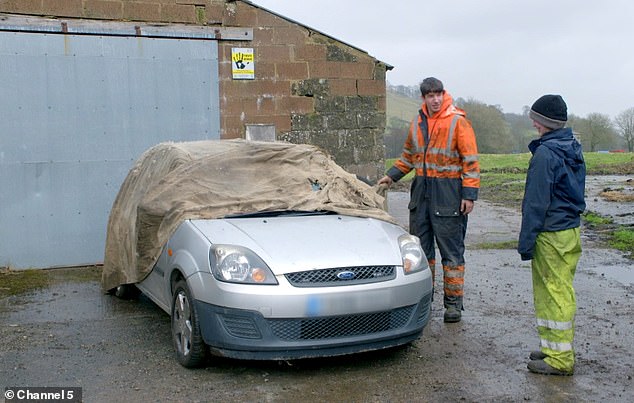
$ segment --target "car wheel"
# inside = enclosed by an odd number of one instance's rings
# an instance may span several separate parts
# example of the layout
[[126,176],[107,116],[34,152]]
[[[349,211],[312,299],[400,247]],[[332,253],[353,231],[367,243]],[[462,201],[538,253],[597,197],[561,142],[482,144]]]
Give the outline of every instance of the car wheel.
[[207,347],[204,342],[200,331],[198,314],[188,287],[185,281],[181,280],[176,285],[172,301],[171,316],[171,324],[172,334],[178,362],[185,367],[189,368],[200,366],[206,358],[207,352]]
[[126,300],[133,299],[137,298],[140,294],[140,290],[133,284],[123,284],[111,290],[114,295],[119,298]]

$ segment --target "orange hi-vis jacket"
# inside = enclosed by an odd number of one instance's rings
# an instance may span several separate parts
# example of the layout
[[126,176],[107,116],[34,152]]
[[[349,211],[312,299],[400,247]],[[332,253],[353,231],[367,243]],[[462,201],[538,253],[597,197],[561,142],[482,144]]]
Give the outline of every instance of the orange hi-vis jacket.
[[453,105],[453,98],[445,91],[441,110],[430,118],[424,102],[418,116],[411,123],[401,156],[387,173],[393,180],[397,181],[414,169],[417,175],[412,186],[411,209],[424,198],[429,198],[433,208],[437,211],[436,215],[445,216],[453,216],[459,213],[461,199],[477,200],[480,183],[480,174],[475,134],[470,123],[466,118],[466,112]]

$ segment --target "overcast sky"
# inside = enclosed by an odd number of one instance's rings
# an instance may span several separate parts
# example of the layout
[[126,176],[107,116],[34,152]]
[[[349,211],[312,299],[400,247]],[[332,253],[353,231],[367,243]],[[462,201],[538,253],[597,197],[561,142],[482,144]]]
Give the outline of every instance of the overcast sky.
[[387,81],[394,85],[418,85],[423,78],[430,76],[439,78],[453,97],[472,98],[488,104],[501,106],[504,112],[521,113],[523,105],[530,105],[540,96],[546,93],[561,94],[568,103],[568,112],[583,117],[596,111],[613,117],[634,105],[634,0],[534,0],[530,1],[508,0],[456,0],[452,1],[400,0],[251,0],[256,4],[362,49],[377,59],[395,67],[387,73]]

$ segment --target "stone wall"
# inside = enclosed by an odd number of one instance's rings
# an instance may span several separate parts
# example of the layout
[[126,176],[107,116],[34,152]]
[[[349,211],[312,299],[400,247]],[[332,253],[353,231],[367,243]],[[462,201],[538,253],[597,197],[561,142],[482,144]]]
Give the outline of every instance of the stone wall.
[[[247,1],[215,0],[0,0],[0,12],[54,17],[188,24],[229,27],[253,27],[253,41],[219,41],[219,54],[221,138],[244,138],[247,124],[267,124],[275,126],[277,139],[320,146],[332,154],[335,160],[349,171],[370,180],[374,180],[384,172],[383,134],[385,129],[386,91],[385,73],[388,66],[364,52],[327,35],[281,17]],[[236,80],[232,79],[231,50],[236,47],[254,48],[255,80]]]

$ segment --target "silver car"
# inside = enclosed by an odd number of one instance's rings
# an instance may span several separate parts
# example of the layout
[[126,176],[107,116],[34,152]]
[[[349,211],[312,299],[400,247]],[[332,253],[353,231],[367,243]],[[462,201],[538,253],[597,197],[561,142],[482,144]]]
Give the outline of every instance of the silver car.
[[171,330],[178,361],[187,368],[202,365],[210,354],[241,359],[283,360],[342,355],[397,346],[417,340],[429,320],[432,292],[431,273],[418,239],[396,224],[381,206],[382,199],[367,185],[342,169],[316,147],[304,145],[243,143],[237,141],[167,144],[148,151],[131,171],[114,203],[109,226],[102,284],[104,289],[123,297],[139,289],[171,316]]
[[179,362],[188,368],[203,364],[208,353],[234,358],[275,360],[330,356],[385,348],[405,344],[418,338],[429,319],[432,289],[431,276],[418,240],[397,225],[374,219],[313,212],[270,212],[222,219],[184,221],[165,246],[155,267],[146,279],[137,284],[138,288],[171,316],[173,339]]

